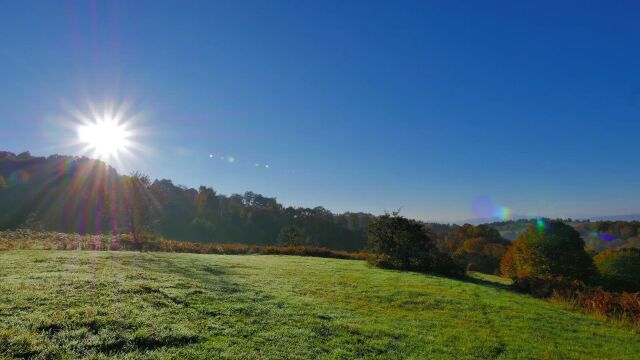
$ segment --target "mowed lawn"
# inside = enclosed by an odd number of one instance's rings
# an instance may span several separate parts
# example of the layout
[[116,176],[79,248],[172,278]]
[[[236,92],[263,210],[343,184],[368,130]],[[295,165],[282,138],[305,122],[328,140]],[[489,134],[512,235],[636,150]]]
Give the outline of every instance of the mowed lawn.
[[314,358],[515,359],[640,359],[640,336],[628,327],[564,309],[560,306],[511,292],[498,284],[466,282],[433,276],[372,268],[366,262],[289,256],[242,255],[238,256],[159,253],[69,251],[0,251],[0,357],[67,358],[181,358],[310,359]]

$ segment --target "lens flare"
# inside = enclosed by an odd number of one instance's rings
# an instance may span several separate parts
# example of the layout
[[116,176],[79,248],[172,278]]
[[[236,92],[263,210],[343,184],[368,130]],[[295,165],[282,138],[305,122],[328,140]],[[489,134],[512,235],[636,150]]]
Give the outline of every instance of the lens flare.
[[511,220],[513,216],[511,209],[510,209],[506,207],[501,207],[500,209],[499,207],[498,217],[502,220],[504,221]]
[[589,234],[593,237],[597,237],[603,240],[607,241],[611,241],[615,240],[615,236],[611,235],[611,234],[594,231]]
[[471,205],[471,209],[472,213],[475,217],[482,218],[496,218],[504,221],[513,220],[513,212],[510,208],[496,204],[492,199],[487,196],[478,196],[472,200]]
[[474,216],[480,218],[487,218],[495,216],[495,205],[493,201],[487,196],[478,196],[473,199],[471,203],[471,211]]
[[23,170],[18,170],[20,171],[15,171],[10,174],[8,178],[8,182],[10,186],[11,186],[28,183],[30,179],[30,177],[29,173]]

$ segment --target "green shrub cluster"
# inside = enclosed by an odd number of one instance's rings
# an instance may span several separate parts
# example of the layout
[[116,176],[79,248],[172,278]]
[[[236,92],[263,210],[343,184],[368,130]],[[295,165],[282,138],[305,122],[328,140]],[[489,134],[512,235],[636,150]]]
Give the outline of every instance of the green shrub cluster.
[[397,213],[381,215],[369,223],[369,240],[371,248],[375,255],[369,260],[373,265],[383,268],[406,270],[424,272],[433,272],[452,275],[463,275],[463,269],[455,263],[449,255],[441,252],[437,248],[434,240],[422,223],[401,216]]
[[599,281],[601,285],[609,289],[617,291],[640,291],[640,249],[632,248],[625,248],[616,250],[608,250],[596,255],[594,259],[598,272]]

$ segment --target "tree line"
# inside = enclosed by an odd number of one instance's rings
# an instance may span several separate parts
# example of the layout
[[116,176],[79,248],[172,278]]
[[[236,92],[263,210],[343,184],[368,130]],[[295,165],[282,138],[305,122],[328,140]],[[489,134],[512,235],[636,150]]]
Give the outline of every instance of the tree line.
[[[322,247],[339,250],[376,252],[384,255],[373,261],[381,266],[414,269],[427,269],[436,266],[488,273],[505,273],[504,258],[517,249],[503,234],[515,231],[521,236],[539,221],[550,223],[548,219],[514,221],[475,226],[428,223],[407,219],[395,213],[380,216],[364,213],[335,214],[322,207],[309,208],[284,206],[275,199],[249,191],[242,194],[220,195],[212,187],[202,186],[196,189],[173,184],[171,180],[151,180],[148,176],[138,173],[123,176],[102,161],[81,157],[54,155],[47,157],[35,157],[26,152],[19,155],[0,151],[0,231],[21,228],[83,234],[130,234],[134,244],[144,240],[143,234],[159,236],[167,239],[212,244],[233,243],[256,246],[285,246]],[[565,219],[575,229],[591,255],[608,250],[637,247],[636,239],[640,233],[640,222],[582,222]],[[414,259],[408,260],[397,254],[410,254]]]
[[[640,221],[600,221],[580,220],[568,218],[569,219],[562,219],[563,222],[573,227],[581,236],[584,239],[586,246],[596,252],[626,248],[640,248]],[[518,220],[499,222],[488,224],[499,231],[501,235],[510,240],[514,240],[529,227],[537,222],[537,219],[522,219]],[[544,218],[547,221],[552,220]]]
[[353,251],[365,248],[367,239],[367,224],[374,215],[354,212],[335,214],[324,208],[285,207],[273,198],[250,192],[227,196],[219,194],[211,187],[201,186],[197,189],[176,185],[168,179],[151,181],[148,176],[138,173],[123,176],[102,161],[81,157],[54,155],[47,157],[35,157],[26,152],[18,155],[0,151],[0,229],[28,228],[32,229],[84,234],[131,233],[137,240],[145,232],[176,240],[184,240],[208,243],[239,243],[247,245],[274,245],[323,247]]

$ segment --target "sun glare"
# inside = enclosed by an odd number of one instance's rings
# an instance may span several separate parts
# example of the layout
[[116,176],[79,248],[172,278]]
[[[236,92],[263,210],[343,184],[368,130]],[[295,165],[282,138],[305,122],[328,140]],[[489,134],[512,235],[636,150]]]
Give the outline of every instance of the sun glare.
[[121,152],[126,150],[129,145],[129,134],[124,125],[120,124],[117,120],[108,118],[98,119],[93,123],[83,125],[78,128],[78,136],[80,141],[87,146],[88,150],[92,150],[98,157],[107,158],[112,156],[116,156]]

